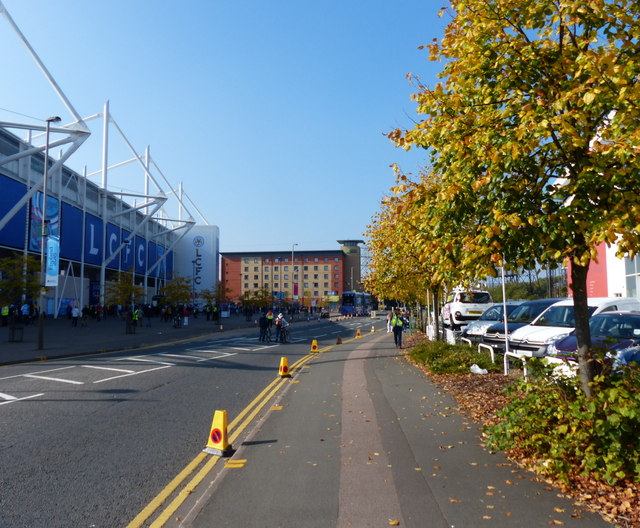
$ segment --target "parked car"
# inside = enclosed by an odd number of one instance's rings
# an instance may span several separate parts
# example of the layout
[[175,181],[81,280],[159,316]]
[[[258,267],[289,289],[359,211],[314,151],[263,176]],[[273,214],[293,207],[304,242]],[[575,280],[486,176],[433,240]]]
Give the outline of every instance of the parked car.
[[[512,352],[523,356],[534,357],[544,357],[550,343],[571,333],[574,329],[575,323],[573,299],[567,299],[552,305],[529,324],[514,331],[509,338],[509,347]],[[608,312],[640,310],[640,300],[633,298],[594,298],[588,299],[588,307],[590,316]]]
[[487,308],[491,306],[493,303],[490,293],[486,291],[476,290],[465,290],[457,289],[448,294],[442,313],[442,318],[443,326],[457,331],[462,326],[468,324],[470,321],[477,320]]
[[462,331],[462,337],[466,338],[475,343],[481,342],[483,336],[488,329],[497,323],[504,320],[504,308],[506,304],[507,317],[523,302],[508,301],[510,302],[496,304],[490,307],[475,321],[470,322]]
[[524,302],[515,309],[512,313],[508,315],[506,332],[504,322],[496,323],[488,328],[482,337],[482,343],[492,347],[495,353],[504,353],[505,343],[505,334],[508,336],[515,330],[530,323],[548,307],[563,299],[555,298],[549,299],[541,299]]
[[[631,347],[640,346],[640,313],[634,312],[608,312],[592,316],[589,322],[592,349],[599,350],[606,353],[611,357],[617,357],[619,353]],[[547,355],[568,359],[574,359],[577,352],[577,342],[575,330],[568,335],[549,344],[547,351]]]

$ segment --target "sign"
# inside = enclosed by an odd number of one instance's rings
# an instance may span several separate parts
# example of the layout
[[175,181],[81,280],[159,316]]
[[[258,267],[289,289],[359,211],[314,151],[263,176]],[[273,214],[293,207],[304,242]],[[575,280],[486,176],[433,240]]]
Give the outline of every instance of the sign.
[[59,260],[60,240],[58,236],[51,235],[47,238],[46,265],[46,278],[45,285],[57,287],[58,286],[59,264]]

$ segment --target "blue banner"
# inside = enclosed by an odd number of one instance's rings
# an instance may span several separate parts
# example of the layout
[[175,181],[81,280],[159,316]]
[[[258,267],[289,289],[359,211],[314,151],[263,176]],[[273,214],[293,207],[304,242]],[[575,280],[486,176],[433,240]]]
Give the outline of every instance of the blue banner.
[[81,261],[82,247],[82,238],[83,214],[81,210],[62,201],[61,208],[61,228],[60,251],[60,256],[63,258],[77,261]]
[[90,214],[85,214],[85,262],[90,264],[101,265],[102,261],[103,233],[102,229],[103,223],[101,219]]
[[[3,229],[0,230],[0,245],[4,245],[20,249],[24,248],[26,232],[25,231],[25,221],[27,209],[26,203],[8,222]],[[27,190],[25,185],[5,176],[0,176],[0,218],[3,218],[8,211],[23,197]]]
[[59,262],[60,240],[58,236],[50,235],[47,238],[46,265],[46,279],[45,284],[47,287],[52,286],[57,287],[58,283],[59,267]]

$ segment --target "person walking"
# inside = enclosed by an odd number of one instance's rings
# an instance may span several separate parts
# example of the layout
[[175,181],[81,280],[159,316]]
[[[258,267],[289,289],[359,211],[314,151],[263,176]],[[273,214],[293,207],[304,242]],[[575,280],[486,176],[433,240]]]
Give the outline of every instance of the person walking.
[[81,314],[81,311],[77,304],[72,307],[71,312],[72,327],[77,327],[78,325],[78,321]]
[[394,338],[394,342],[397,349],[402,349],[402,334],[406,326],[406,321],[402,315],[401,311],[398,309],[396,309],[391,318],[391,324],[393,332]]

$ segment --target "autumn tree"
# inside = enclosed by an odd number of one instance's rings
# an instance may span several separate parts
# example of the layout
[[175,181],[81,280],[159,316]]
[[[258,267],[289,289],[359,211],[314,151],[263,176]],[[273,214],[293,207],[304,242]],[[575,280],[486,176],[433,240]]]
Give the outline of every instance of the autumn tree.
[[633,255],[640,239],[640,163],[638,157],[640,143],[638,23],[640,4],[635,0],[451,0],[451,20],[443,39],[427,46],[431,60],[443,62],[442,81],[432,88],[420,84],[415,99],[424,118],[409,130],[395,130],[389,135],[400,147],[428,149],[432,170],[441,177],[441,194],[436,211],[447,223],[454,217],[470,229],[456,244],[464,248],[459,265],[474,272],[496,265],[532,268],[541,262],[567,260],[570,264],[582,388],[589,395],[594,374],[589,332],[586,282],[588,269],[600,242],[617,243],[619,255]]
[[22,303],[23,296],[28,299],[38,299],[41,281],[39,272],[40,266],[40,261],[35,257],[31,255],[18,255],[0,259],[0,306],[8,305],[12,304],[18,306]]
[[115,281],[107,284],[105,294],[105,298],[108,303],[123,305],[132,305],[143,301],[145,292],[143,287],[134,283],[132,272],[119,272]]
[[192,295],[193,291],[192,284],[192,280],[185,277],[174,275],[173,279],[165,284],[161,290],[161,292],[165,297],[166,303],[171,305],[182,304],[189,304],[192,300]]

